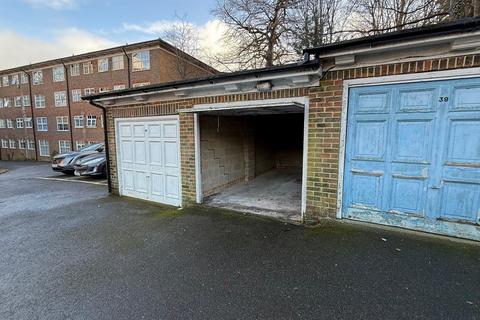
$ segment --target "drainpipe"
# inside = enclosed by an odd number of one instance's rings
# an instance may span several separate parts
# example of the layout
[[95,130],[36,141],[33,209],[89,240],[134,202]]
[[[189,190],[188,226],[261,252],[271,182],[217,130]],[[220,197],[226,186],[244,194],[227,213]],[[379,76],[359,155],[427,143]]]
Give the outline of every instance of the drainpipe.
[[126,46],[125,46],[121,48],[127,60],[127,80],[128,88],[131,88],[131,63],[130,58],[126,51]]
[[111,179],[110,172],[110,164],[109,147],[109,143],[107,133],[108,132],[107,127],[107,112],[105,107],[92,101],[93,100],[89,100],[89,103],[94,106],[103,110],[103,120],[104,138],[106,159],[107,177],[108,192],[111,193],[112,191]]
[[[32,92],[32,88],[31,77],[29,73],[24,70],[20,70],[27,76],[28,82],[29,94],[30,104],[30,108],[32,119],[32,125],[33,135],[35,150],[34,149],[35,155],[35,160],[38,161],[38,157],[39,149],[38,142],[36,138],[36,119],[34,115],[34,102]],[[27,144],[27,150],[28,148],[28,142]]]
[[71,112],[70,95],[70,89],[69,84],[68,71],[66,65],[63,60],[61,58],[61,62],[64,68],[65,73],[66,87],[66,99],[68,110],[69,119],[69,123],[71,146],[71,151],[75,150],[74,149],[73,129],[73,121]]

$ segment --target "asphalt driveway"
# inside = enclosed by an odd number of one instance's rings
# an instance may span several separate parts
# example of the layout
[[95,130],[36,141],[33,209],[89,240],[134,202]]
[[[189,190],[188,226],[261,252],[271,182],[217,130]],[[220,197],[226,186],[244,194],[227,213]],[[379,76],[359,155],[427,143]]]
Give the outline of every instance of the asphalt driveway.
[[480,319],[480,246],[436,238],[341,223],[328,223],[316,228],[306,228],[214,209],[194,208],[179,210],[108,195],[104,185],[42,179],[52,174],[47,164],[0,162],[10,172],[0,175],[0,319]]

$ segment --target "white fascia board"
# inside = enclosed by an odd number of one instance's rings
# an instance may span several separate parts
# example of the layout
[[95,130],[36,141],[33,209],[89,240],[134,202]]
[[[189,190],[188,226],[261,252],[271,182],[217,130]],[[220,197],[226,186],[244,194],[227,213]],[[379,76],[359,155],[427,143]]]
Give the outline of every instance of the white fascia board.
[[248,76],[245,79],[233,81],[227,81],[223,82],[213,83],[198,85],[193,84],[179,88],[160,89],[156,91],[135,93],[127,95],[119,96],[114,96],[96,99],[92,101],[100,104],[105,101],[112,100],[116,100],[118,101],[124,99],[133,98],[137,96],[147,96],[170,93],[175,92],[179,90],[188,90],[191,96],[196,92],[204,90],[207,91],[213,88],[221,88],[225,93],[225,86],[232,85],[236,85],[252,83],[256,84],[256,83],[269,80],[273,81],[283,79],[294,78],[300,76],[312,75],[316,75],[321,76],[322,70],[320,66],[318,69],[309,71],[297,72],[292,73],[288,72],[283,72],[276,75],[264,76],[260,77]]
[[196,105],[192,108],[179,110],[179,112],[184,113],[193,113],[213,111],[227,110],[250,109],[258,108],[281,107],[286,107],[293,106],[304,109],[305,103],[305,99],[303,98],[273,99],[262,100],[248,101],[243,101],[222,103],[210,104],[204,104]]
[[426,38],[419,40],[415,40],[395,43],[386,45],[364,48],[349,50],[340,50],[334,53],[322,54],[318,56],[320,59],[325,58],[331,58],[340,56],[351,55],[356,55],[370,53],[376,53],[394,50],[404,49],[411,48],[416,48],[420,46],[426,46],[445,43],[449,43],[459,39],[476,37],[480,37],[480,31],[478,32],[460,34],[438,37]]

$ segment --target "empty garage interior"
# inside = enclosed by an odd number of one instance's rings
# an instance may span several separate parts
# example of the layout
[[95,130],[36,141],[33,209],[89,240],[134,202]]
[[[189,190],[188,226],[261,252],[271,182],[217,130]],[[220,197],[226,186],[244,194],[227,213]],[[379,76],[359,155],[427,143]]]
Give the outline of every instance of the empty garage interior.
[[209,205],[291,220],[301,220],[302,169],[303,157],[303,141],[304,119],[303,109],[297,108],[288,111],[264,110],[260,112],[256,110],[233,113],[223,112],[215,114],[208,113],[199,115],[202,186],[202,192],[203,202]]

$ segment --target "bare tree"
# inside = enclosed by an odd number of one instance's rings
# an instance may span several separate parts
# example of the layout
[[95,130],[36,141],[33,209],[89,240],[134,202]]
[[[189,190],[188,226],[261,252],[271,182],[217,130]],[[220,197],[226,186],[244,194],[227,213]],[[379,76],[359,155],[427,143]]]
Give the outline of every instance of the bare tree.
[[224,41],[233,48],[228,55],[224,55],[222,59],[225,64],[236,64],[240,69],[255,68],[264,66],[268,67],[286,60],[292,53],[288,45],[288,39],[289,27],[287,23],[288,16],[294,0],[218,0],[214,14],[228,26]]
[[174,72],[178,75],[179,79],[187,79],[196,75],[195,72],[196,69],[192,68],[191,64],[186,54],[196,57],[199,55],[199,42],[197,28],[192,23],[188,22],[186,16],[179,17],[177,14],[173,25],[162,34],[162,38],[174,46],[175,53],[174,62],[171,66],[173,72]]

